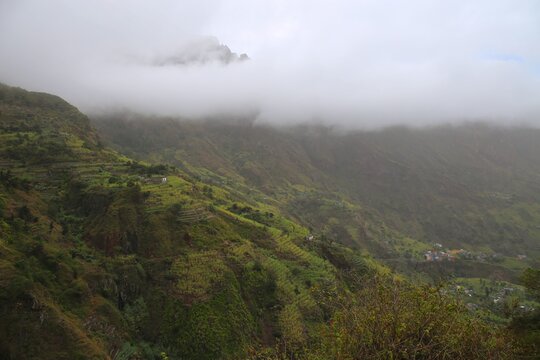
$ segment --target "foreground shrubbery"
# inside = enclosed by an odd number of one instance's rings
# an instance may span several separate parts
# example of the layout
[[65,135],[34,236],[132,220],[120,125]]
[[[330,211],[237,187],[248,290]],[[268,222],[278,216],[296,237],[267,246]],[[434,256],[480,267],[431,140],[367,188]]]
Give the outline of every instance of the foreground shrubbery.
[[512,342],[501,332],[492,328],[467,314],[465,309],[453,299],[443,295],[437,288],[411,286],[405,283],[386,279],[374,278],[361,290],[342,304],[342,308],[337,311],[324,342],[324,353],[335,359],[396,359],[400,358],[411,359],[468,359],[483,358],[488,359],[511,358],[513,353]]
[[[540,358],[540,309],[538,308],[531,312],[519,314],[512,319],[509,329],[515,333],[523,353],[527,359],[536,359]],[[521,281],[530,293],[540,302],[540,269],[534,269],[530,268],[525,270],[522,276]]]
[[439,289],[426,286],[416,286],[386,277],[375,276],[367,280],[362,288],[353,294],[338,296],[334,304],[335,312],[328,324],[322,328],[318,338],[300,348],[293,349],[282,346],[275,351],[268,351],[255,354],[252,359],[329,359],[344,360],[367,359],[515,359],[518,355],[518,350],[513,339],[504,329],[494,328],[478,319],[472,317],[460,303],[442,293]]

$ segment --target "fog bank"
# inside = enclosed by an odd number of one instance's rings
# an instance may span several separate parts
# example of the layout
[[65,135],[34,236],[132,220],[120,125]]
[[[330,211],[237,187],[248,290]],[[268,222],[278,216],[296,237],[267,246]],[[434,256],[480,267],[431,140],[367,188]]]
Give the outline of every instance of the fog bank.
[[500,0],[484,1],[328,1],[251,1],[95,0],[1,0],[0,8],[0,82],[59,95],[89,114],[125,109],[146,114],[189,117],[202,117],[219,113],[236,114],[257,113],[261,122],[290,123],[314,120],[348,126],[368,127],[401,123],[413,125],[479,119],[513,124],[525,122],[540,126],[540,2]]

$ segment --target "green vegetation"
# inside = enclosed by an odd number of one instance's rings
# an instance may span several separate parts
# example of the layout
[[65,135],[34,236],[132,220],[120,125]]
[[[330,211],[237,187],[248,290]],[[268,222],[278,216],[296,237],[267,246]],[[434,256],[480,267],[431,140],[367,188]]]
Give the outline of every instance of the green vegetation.
[[[536,307],[534,311],[519,314],[513,318],[510,327],[517,335],[518,343],[524,353],[531,358],[536,357],[536,358],[540,357],[540,307]],[[523,283],[527,289],[537,302],[540,302],[540,270],[529,268],[523,273],[522,280]]]
[[329,342],[325,348],[326,358],[343,359],[357,359],[368,358],[372,359],[405,358],[444,359],[501,358],[515,356],[515,350],[504,334],[489,328],[478,320],[464,316],[462,307],[454,300],[441,295],[439,289],[415,287],[399,282],[376,278],[371,280],[335,314],[335,320],[332,325]]
[[[426,284],[428,269],[422,254],[434,246],[429,227],[402,214],[401,204],[375,203],[341,183],[331,181],[329,173],[339,174],[320,154],[306,153],[296,135],[256,129],[228,133],[221,124],[205,124],[202,131],[197,124],[183,124],[190,132],[164,131],[177,128],[176,122],[156,122],[157,126],[121,123],[117,141],[133,146],[121,149],[133,159],[103,145],[88,119],[58,97],[0,85],[0,320],[0,354],[7,359],[237,359],[482,358],[509,359],[534,353],[533,312],[493,314],[502,318],[498,323],[488,322],[483,314],[468,311],[464,300],[442,288]],[[500,269],[498,282],[515,277],[533,261],[535,234],[532,229],[538,209],[532,197],[527,204],[522,200],[509,207],[490,207],[494,223],[511,233],[515,229],[525,229],[520,250],[531,257],[521,261],[510,251],[497,258],[488,233],[467,248],[472,254],[489,253],[489,258],[460,259],[470,276],[457,280],[473,284],[472,274]],[[526,272],[520,292],[527,304],[536,304],[524,287],[537,291],[535,271]],[[133,128],[152,134],[139,141]],[[184,139],[193,151],[171,144]],[[205,146],[213,143],[222,150],[223,157]],[[217,144],[216,132],[222,132],[224,144]],[[264,149],[252,151],[256,140]],[[268,157],[268,149],[283,153]],[[467,237],[454,242],[466,245]],[[480,215],[471,208],[470,218]],[[251,131],[263,131],[251,139]],[[404,225],[411,219],[410,232]],[[373,187],[365,192],[377,194]]]
[[[382,259],[402,254],[400,239],[407,238],[427,244],[440,243],[449,248],[496,253],[512,258],[526,253],[532,260],[540,256],[538,245],[540,213],[538,190],[536,184],[540,163],[540,130],[532,128],[505,129],[479,124],[413,129],[398,127],[375,131],[352,131],[345,133],[320,126],[300,126],[280,129],[250,124],[202,121],[188,121],[130,116],[128,121],[123,114],[93,120],[102,136],[115,148],[138,158],[169,163],[192,173],[206,183],[220,185],[256,199],[269,201],[307,227],[320,232],[339,233],[340,241],[365,247]],[[413,246],[411,252],[420,248]]]

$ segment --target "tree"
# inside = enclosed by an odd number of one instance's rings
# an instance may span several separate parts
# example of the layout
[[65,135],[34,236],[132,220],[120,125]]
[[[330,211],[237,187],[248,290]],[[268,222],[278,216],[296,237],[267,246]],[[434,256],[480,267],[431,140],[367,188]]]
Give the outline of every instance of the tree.
[[521,280],[523,284],[531,293],[535,297],[540,300],[540,269],[527,268],[522,275]]
[[[540,309],[536,309],[535,311],[529,313],[518,315],[513,318],[509,328],[517,337],[521,346],[524,350],[523,357],[530,358],[540,358]],[[521,278],[522,282],[533,296],[540,300],[540,270],[529,268],[524,271]]]

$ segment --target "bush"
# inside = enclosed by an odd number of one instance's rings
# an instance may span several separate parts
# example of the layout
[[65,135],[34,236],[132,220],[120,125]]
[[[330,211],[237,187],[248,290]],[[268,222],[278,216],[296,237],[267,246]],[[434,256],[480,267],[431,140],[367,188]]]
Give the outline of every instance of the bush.
[[344,300],[334,317],[323,340],[322,352],[327,358],[338,359],[474,359],[507,359],[514,358],[515,350],[512,339],[497,329],[469,315],[464,307],[455,300],[444,295],[438,289],[426,286],[419,287],[391,279],[375,277],[353,296]]

